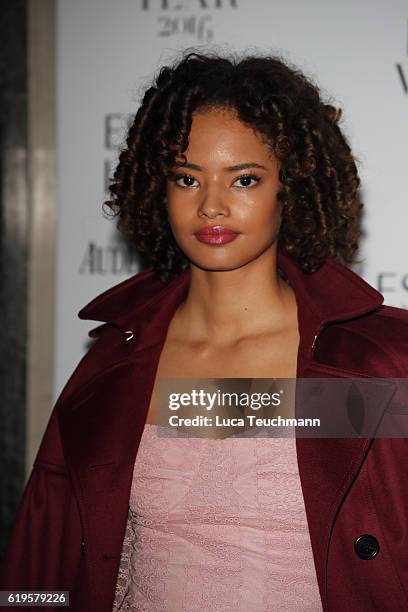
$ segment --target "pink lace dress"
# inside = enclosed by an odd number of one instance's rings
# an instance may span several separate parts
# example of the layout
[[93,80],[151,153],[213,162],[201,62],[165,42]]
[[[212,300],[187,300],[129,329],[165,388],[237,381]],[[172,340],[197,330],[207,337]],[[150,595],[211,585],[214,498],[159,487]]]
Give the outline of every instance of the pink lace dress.
[[299,478],[294,438],[234,437],[224,439],[166,438],[158,435],[156,426],[146,423],[135,463],[127,524],[117,582],[113,612],[137,611],[150,612],[244,612],[289,611],[315,612],[322,610]]

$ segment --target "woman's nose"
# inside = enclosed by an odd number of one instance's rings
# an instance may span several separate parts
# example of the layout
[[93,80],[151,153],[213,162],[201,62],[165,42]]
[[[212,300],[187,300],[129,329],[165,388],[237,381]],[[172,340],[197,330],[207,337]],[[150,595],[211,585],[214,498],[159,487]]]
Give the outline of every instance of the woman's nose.
[[203,196],[199,206],[198,212],[199,216],[206,216],[209,218],[213,218],[220,214],[227,215],[229,210],[225,198],[225,194],[220,193],[220,190],[214,190],[208,190]]

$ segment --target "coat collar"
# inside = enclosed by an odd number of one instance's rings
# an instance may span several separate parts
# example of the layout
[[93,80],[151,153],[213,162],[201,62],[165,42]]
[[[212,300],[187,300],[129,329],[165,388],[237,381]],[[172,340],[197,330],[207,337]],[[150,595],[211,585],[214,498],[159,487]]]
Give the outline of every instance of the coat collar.
[[[306,274],[286,253],[278,252],[278,268],[283,276],[294,289],[298,305],[300,320],[307,309],[307,315],[315,331],[334,321],[347,320],[379,308],[383,302],[383,296],[360,277],[345,266],[332,258],[328,258],[319,270],[311,274]],[[127,279],[99,295],[80,310],[78,314],[79,318],[98,321],[113,324],[123,332],[134,331],[141,323],[145,324],[157,311],[161,302],[178,304],[187,296],[190,280],[190,269],[185,270],[179,276],[167,283],[156,278],[152,270],[148,269]]]

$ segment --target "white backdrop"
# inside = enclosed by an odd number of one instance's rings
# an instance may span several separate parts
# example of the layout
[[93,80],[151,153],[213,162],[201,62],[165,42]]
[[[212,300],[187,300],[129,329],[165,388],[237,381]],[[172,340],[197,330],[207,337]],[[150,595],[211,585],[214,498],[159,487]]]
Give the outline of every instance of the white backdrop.
[[88,332],[96,323],[77,319],[77,313],[84,304],[104,290],[138,271],[137,261],[130,260],[120,243],[114,223],[103,218],[101,206],[106,196],[107,177],[117,158],[117,147],[123,140],[127,117],[136,111],[143,88],[162,64],[174,60],[184,48],[280,53],[317,81],[323,92],[344,109],[343,127],[359,160],[366,210],[364,223],[367,234],[363,246],[364,264],[358,270],[365,279],[384,293],[386,303],[408,308],[407,213],[407,195],[408,91],[408,6],[406,0],[284,0],[120,0],[59,0],[57,32],[58,186],[58,239],[55,397],[59,392],[85,350]]

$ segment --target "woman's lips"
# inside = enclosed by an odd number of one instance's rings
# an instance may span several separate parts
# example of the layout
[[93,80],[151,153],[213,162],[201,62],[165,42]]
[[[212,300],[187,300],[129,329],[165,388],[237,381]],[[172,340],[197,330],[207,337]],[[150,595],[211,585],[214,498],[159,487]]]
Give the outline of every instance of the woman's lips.
[[210,227],[204,228],[194,234],[199,241],[206,244],[217,245],[222,245],[232,241],[239,235],[239,233],[229,229],[222,226],[214,226]]

